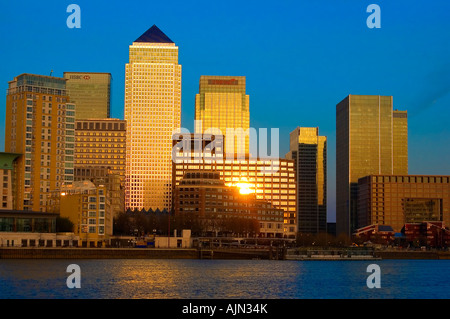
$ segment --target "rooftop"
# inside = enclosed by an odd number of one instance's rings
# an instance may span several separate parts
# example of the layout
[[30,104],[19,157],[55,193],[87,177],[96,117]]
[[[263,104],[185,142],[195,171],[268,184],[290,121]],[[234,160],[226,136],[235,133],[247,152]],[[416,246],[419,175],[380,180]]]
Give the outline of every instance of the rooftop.
[[164,34],[156,25],[154,25],[144,33],[137,39],[133,42],[140,42],[159,43],[174,43],[171,39]]

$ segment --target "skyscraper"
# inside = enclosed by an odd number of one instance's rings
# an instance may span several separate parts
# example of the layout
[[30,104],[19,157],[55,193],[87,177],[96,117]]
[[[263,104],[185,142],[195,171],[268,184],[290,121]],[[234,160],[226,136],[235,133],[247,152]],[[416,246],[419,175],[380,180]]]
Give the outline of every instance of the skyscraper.
[[326,231],[327,213],[327,140],[326,136],[319,136],[319,129],[308,127],[298,127],[290,133],[290,151],[286,156],[286,158],[294,160],[294,166],[297,173],[297,191],[298,231],[301,233],[317,233]]
[[66,79],[57,77],[27,74],[21,74],[10,81],[7,93],[6,112],[6,128],[5,151],[9,152],[23,154],[17,161],[16,174],[14,209],[21,210],[46,211],[46,205],[51,191],[59,188],[64,184],[72,184],[73,176],[75,133],[75,104],[69,103],[69,97],[66,90]]
[[67,79],[66,86],[71,101],[77,105],[76,119],[101,118],[110,118],[110,112],[111,86],[112,78],[110,73],[78,72],[64,72],[64,78]]
[[249,100],[249,95],[246,95],[246,78],[243,76],[200,76],[199,92],[196,96],[195,105],[195,133],[204,133],[209,130],[211,134],[218,135],[219,131],[224,137],[225,146],[224,155],[227,151],[227,139],[230,146],[230,140],[233,139],[234,149],[230,147],[230,151],[237,152],[240,154],[249,154],[249,137],[242,135],[237,130],[235,135],[226,137],[227,129],[242,130],[242,133],[246,133],[249,128],[250,123]]
[[363,95],[350,95],[336,105],[336,212],[337,234],[344,233],[349,235],[358,227],[357,220],[357,206],[358,178],[374,174],[395,174],[404,175],[408,174],[407,135],[407,112],[393,110],[393,96]]
[[157,27],[153,26],[132,43],[129,49],[129,61],[126,65],[125,72],[125,119],[127,123],[126,170],[126,208],[165,209],[171,209],[172,191],[171,183],[172,177],[172,135],[175,130],[179,130],[181,125],[181,66],[178,62],[178,48],[173,41],[169,38]]

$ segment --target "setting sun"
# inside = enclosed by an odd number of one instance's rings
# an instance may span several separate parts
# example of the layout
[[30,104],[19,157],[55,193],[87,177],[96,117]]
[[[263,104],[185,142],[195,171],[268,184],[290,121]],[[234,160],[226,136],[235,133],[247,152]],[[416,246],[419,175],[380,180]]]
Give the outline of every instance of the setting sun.
[[245,195],[255,193],[254,187],[255,185],[248,182],[247,178],[244,177],[239,180],[238,178],[234,179],[234,182],[230,182],[225,185],[230,186],[234,186],[239,188],[239,193]]

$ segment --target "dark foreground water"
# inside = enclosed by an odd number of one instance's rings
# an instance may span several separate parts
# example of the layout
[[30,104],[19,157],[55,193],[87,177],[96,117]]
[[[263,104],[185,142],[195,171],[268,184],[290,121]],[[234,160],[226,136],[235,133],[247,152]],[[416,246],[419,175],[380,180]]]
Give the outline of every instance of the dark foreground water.
[[[0,299],[117,299],[180,299],[210,298],[219,299],[239,298],[262,299],[266,298],[287,299],[347,299],[390,298],[409,299],[413,298],[430,299],[450,299],[450,260],[396,260],[366,261],[279,261],[257,260],[69,260],[24,260],[0,260]],[[367,268],[371,263],[379,264],[381,271],[381,288],[368,288],[366,282],[369,275]],[[81,288],[68,288],[66,281],[69,275],[66,268],[71,264],[78,264],[81,270]]]

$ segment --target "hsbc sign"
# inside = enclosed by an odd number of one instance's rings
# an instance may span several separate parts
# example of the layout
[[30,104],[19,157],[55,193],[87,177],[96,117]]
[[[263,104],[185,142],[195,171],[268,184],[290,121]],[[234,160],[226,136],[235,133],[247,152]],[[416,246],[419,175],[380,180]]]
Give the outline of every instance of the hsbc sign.
[[90,80],[90,76],[88,75],[71,75],[70,74],[69,79],[84,80]]

